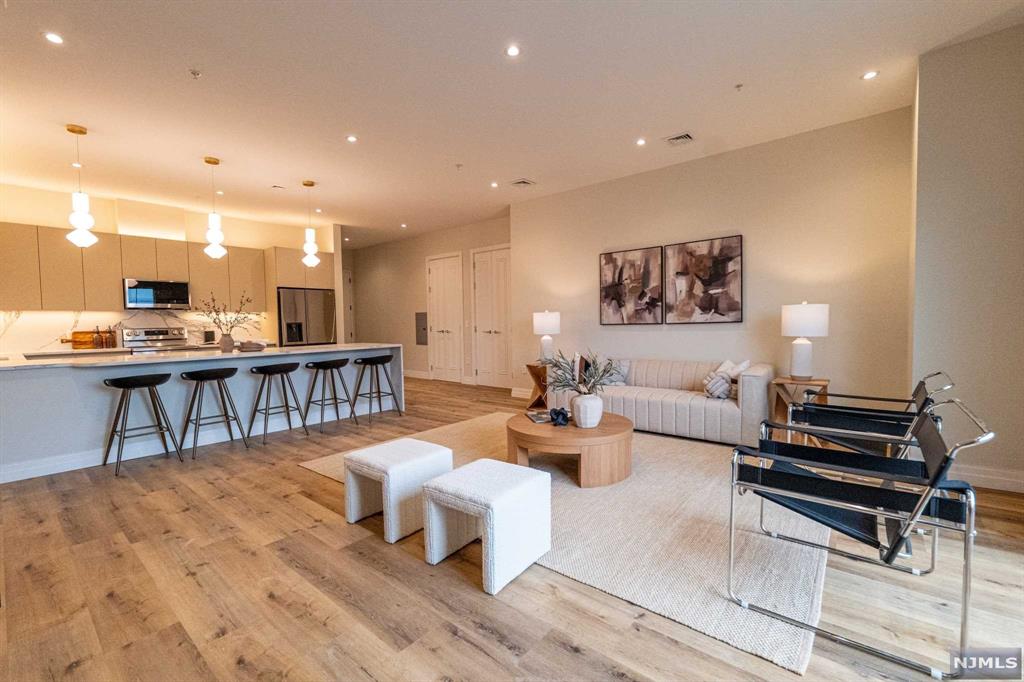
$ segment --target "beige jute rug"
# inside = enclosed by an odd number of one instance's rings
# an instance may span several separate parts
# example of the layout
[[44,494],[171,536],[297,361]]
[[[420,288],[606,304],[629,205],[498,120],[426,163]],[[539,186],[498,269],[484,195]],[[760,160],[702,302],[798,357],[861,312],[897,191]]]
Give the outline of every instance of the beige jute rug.
[[[642,433],[634,437],[633,472],[629,479],[609,487],[582,489],[577,486],[575,461],[570,457],[552,455],[531,459],[531,465],[552,473],[552,550],[537,563],[561,574],[659,614],[795,672],[805,672],[813,644],[813,634],[739,607],[727,598],[726,585],[731,448],[722,445]],[[758,498],[751,494],[737,498],[736,586],[740,597],[816,625],[819,621],[826,562],[825,552],[767,538],[758,531]],[[507,413],[496,413],[418,433],[415,437],[452,448],[457,466],[482,457],[505,460]],[[820,543],[828,542],[827,529],[768,503],[767,524],[773,530]],[[339,481],[345,480],[341,453],[306,462],[302,466]]]

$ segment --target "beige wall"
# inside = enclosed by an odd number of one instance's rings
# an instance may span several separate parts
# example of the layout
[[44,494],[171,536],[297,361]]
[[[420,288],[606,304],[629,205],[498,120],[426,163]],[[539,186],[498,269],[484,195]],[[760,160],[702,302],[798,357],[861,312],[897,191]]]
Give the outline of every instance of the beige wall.
[[405,369],[424,373],[428,371],[427,347],[415,344],[415,313],[427,311],[426,260],[428,256],[456,252],[462,252],[464,309],[464,359],[463,376],[472,376],[471,299],[471,249],[509,243],[509,218],[502,217],[493,220],[431,232],[418,237],[360,249],[353,252],[355,303],[355,323],[357,340],[363,342],[395,342],[403,344]]
[[1024,439],[1024,197],[1024,26],[1020,26],[923,55],[919,67],[918,162],[917,173],[915,307],[913,326],[913,375],[920,375],[938,368],[947,370],[957,384],[956,394],[970,404],[998,434],[995,443],[964,452],[957,469],[974,484],[1024,491],[1024,462],[1021,458]]
[[[95,231],[200,242],[205,240],[207,214],[176,207],[124,199],[101,197],[90,195],[90,209],[96,221]],[[0,183],[0,221],[69,229],[70,194]],[[275,246],[300,248],[304,240],[304,228],[300,226],[267,223],[239,218],[224,214],[222,220],[226,245],[256,248]],[[333,250],[333,226],[325,224],[317,228],[317,241],[321,251],[329,252]]]
[[[628,357],[753,360],[773,363],[779,373],[788,373],[789,340],[780,336],[780,305],[806,300],[831,304],[831,337],[814,340],[816,373],[831,378],[837,388],[856,391],[903,392],[908,382],[909,288],[907,269],[911,237],[912,109],[904,109],[512,206],[514,364],[519,388],[530,385],[522,366],[538,355],[538,340],[532,334],[531,312],[548,309],[562,313],[562,331],[555,344],[566,350],[587,349]],[[735,324],[601,327],[598,321],[598,256],[601,252],[731,235],[743,234],[744,322]]]

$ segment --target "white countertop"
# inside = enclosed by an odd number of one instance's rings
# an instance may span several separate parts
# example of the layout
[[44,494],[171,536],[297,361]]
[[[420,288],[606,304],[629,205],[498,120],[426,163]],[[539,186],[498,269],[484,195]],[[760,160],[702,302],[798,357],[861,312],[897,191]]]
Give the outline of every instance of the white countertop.
[[370,343],[350,343],[287,347],[270,347],[258,352],[243,352],[236,350],[232,353],[223,353],[217,349],[184,351],[166,351],[131,354],[90,353],[68,357],[29,357],[16,353],[5,353],[0,356],[0,371],[13,370],[72,367],[79,368],[125,367],[135,365],[224,360],[241,357],[247,358],[274,357],[337,352],[355,352],[368,350],[400,348],[400,344]]

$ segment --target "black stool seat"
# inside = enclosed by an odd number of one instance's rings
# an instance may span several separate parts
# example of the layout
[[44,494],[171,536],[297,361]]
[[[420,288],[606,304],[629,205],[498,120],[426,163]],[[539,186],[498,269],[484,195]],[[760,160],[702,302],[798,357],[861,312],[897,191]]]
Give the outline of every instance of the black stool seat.
[[170,379],[171,374],[163,374],[141,375],[108,379],[102,380],[106,386],[119,389],[126,389],[149,388],[164,384]]
[[327,360],[306,362],[305,367],[309,369],[328,370],[339,369],[347,366],[349,362],[349,358],[339,358]]
[[231,367],[224,367],[222,368],[215,368],[199,370],[195,370],[181,373],[181,378],[190,381],[209,381],[224,380],[234,376],[237,372],[237,368]]
[[354,364],[372,366],[378,366],[387,364],[391,362],[394,357],[391,355],[383,355],[379,356],[363,357],[354,359]]
[[281,363],[277,364],[267,365],[253,367],[249,370],[253,373],[261,375],[277,375],[290,373],[298,369],[300,363]]

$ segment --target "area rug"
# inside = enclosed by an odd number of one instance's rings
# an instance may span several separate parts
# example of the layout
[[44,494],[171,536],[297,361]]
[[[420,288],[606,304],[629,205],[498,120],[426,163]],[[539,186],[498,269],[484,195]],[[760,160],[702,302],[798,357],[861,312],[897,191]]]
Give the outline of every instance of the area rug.
[[[673,620],[795,672],[804,673],[810,658],[814,634],[741,608],[726,598],[730,450],[727,446],[642,433],[634,436],[633,472],[629,479],[609,487],[582,489],[577,486],[574,458],[554,455],[530,459],[532,466],[552,473],[552,550],[537,563],[550,569]],[[765,537],[757,529],[759,503],[754,495],[737,498],[736,581],[738,595],[750,601],[816,625],[819,620],[827,557],[824,552]],[[418,433],[414,437],[453,448],[456,467],[481,457],[505,459],[507,413],[496,413]],[[828,530],[769,503],[766,523],[774,530],[819,543],[828,543]],[[342,453],[303,463],[304,467],[339,481],[344,481]]]

